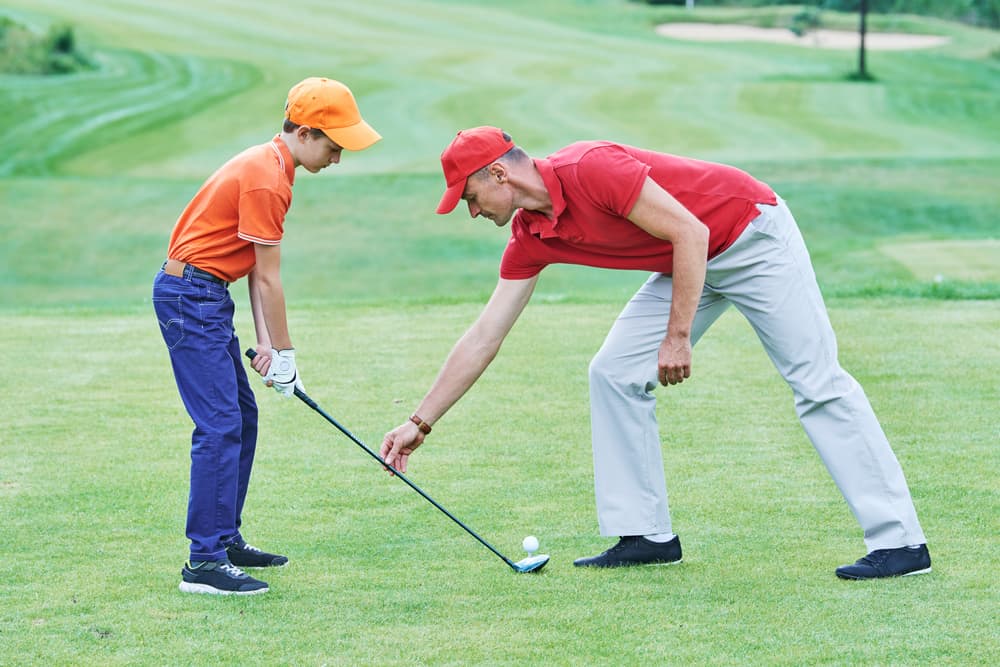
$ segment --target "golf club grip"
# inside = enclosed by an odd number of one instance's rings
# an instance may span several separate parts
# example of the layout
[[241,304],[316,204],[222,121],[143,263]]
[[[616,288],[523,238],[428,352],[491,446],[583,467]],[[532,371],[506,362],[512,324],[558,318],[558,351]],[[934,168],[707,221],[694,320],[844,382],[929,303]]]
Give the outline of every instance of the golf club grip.
[[[397,470],[355,436],[335,419],[324,411],[321,407],[307,395],[296,387],[294,394],[362,449],[421,496],[505,562],[512,568],[516,570],[515,564],[484,539],[426,493],[402,473]],[[249,347],[245,352],[245,356],[252,360],[257,356],[257,352]]]

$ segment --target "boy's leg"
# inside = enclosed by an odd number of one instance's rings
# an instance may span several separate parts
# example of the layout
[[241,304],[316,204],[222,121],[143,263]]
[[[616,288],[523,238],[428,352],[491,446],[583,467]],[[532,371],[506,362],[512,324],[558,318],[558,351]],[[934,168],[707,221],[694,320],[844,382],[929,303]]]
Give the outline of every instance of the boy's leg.
[[223,542],[230,562],[240,567],[272,567],[285,565],[289,560],[286,556],[266,552],[246,543],[240,532],[242,511],[244,506],[255,453],[258,424],[258,412],[255,400],[243,362],[240,343],[234,332],[228,349],[236,382],[241,421],[239,462],[236,494],[234,532],[223,536]]
[[232,362],[238,390],[238,400],[242,423],[239,471],[237,487],[235,534],[226,539],[226,544],[243,540],[239,532],[242,523],[241,518],[246,497],[256,448],[258,428],[258,409],[242,359],[239,340],[234,332],[229,348],[229,354]]
[[232,337],[233,304],[227,290],[203,281],[178,278],[160,272],[154,285],[154,304],[171,360],[178,389],[183,402],[195,425],[192,436],[190,489],[186,532],[191,541],[190,556],[192,561],[217,561],[227,557],[222,540],[236,533],[236,508],[243,426],[235,372],[229,348]]

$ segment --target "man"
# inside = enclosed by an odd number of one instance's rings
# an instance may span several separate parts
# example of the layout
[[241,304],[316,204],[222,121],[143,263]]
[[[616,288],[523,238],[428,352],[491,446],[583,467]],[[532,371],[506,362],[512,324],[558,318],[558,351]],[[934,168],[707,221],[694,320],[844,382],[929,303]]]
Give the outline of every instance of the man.
[[233,327],[234,305],[228,290],[229,284],[246,275],[257,342],[253,368],[282,395],[290,396],[301,383],[286,320],[285,300],[280,275],[280,246],[285,216],[290,206],[296,167],[315,173],[340,161],[343,150],[362,151],[382,137],[362,119],[351,91],[339,81],[313,77],[296,84],[288,94],[282,131],[270,141],[250,148],[231,159],[206,181],[178,219],[171,236],[166,260],[153,285],[153,302],[181,398],[196,427],[192,435],[190,488],[186,532],[191,542],[189,562],[182,568],[181,592],[221,594],[251,594],[267,592],[267,584],[246,574],[239,568],[281,566],[289,562],[286,556],[266,553],[246,543],[241,532],[241,518],[256,447],[258,410],[241,359],[241,348]]
[[440,156],[447,186],[437,211],[444,215],[465,199],[471,216],[484,216],[501,228],[513,219],[511,236],[501,262],[499,284],[478,319],[455,345],[432,386],[410,419],[386,435],[380,451],[387,463],[405,472],[408,460],[438,420],[472,386],[494,357],[529,299],[542,269],[553,262],[654,272],[623,310],[590,366],[591,418],[597,509],[601,535],[620,537],[618,544],[597,556],[575,560],[577,566],[604,567],[679,562],[683,553],[670,521],[655,411],[654,387],[682,383],[692,373],[692,346],[731,303],[749,320],[777,369],[792,388],[800,421],[861,525],[870,554],[835,571],[841,578],[862,579],[930,572],[930,559],[903,474],[860,385],[838,365],[836,342],[803,240],[786,205],[768,186],[736,168],[596,140],[573,144],[544,159],[531,159],[498,127],[480,127],[460,132]]

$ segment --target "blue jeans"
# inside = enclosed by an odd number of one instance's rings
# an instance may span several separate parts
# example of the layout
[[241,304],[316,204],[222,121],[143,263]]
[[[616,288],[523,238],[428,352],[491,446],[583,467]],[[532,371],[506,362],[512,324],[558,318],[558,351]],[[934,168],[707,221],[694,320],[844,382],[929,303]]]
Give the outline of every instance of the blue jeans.
[[182,400],[195,426],[191,440],[191,468],[186,533],[191,542],[190,559],[196,561],[226,559],[226,546],[242,539],[239,528],[256,446],[258,410],[241,358],[240,345],[233,326],[234,304],[225,286],[194,276],[176,277],[160,271],[154,280],[152,298],[161,333],[168,349],[177,386]]

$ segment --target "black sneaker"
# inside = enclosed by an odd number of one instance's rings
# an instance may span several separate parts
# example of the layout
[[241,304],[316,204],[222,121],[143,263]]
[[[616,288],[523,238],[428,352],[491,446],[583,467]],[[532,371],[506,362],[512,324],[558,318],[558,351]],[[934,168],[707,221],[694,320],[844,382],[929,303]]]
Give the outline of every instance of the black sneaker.
[[196,567],[187,562],[182,570],[182,581],[178,587],[182,592],[227,595],[249,595],[268,592],[269,588],[266,583],[251,577],[227,560],[201,562]]
[[682,553],[679,537],[675,535],[669,542],[659,543],[651,541],[642,536],[625,536],[614,546],[599,555],[593,557],[576,559],[573,565],[581,567],[615,567],[654,564],[672,564],[682,562]]
[[281,567],[287,564],[289,559],[285,556],[265,552],[245,542],[234,544],[226,547],[227,555],[231,563],[239,567]]
[[926,544],[922,544],[918,546],[890,549],[874,550],[851,565],[840,566],[836,570],[836,574],[839,578],[854,580],[870,579],[923,574],[931,571],[931,561]]

